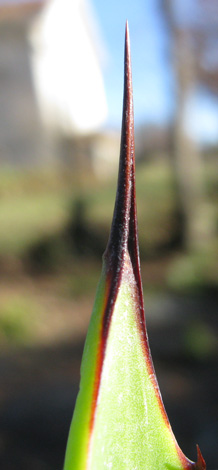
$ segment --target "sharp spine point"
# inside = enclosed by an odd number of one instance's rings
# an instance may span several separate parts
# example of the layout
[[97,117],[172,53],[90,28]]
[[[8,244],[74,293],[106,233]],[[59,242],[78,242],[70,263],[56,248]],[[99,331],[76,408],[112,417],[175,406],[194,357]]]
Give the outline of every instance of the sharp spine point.
[[107,303],[106,301],[104,320],[104,337],[106,338],[110,322],[111,316],[116,299],[121,280],[126,258],[126,254],[130,258],[134,274],[141,306],[141,324],[144,325],[144,317],[143,298],[139,256],[136,203],[135,184],[135,158],[134,135],[134,123],[133,100],[130,45],[128,23],[126,24],[125,41],[124,74],[124,83],[123,106],[122,129],[120,151],[120,158],[118,180],[117,191],[114,212],[111,231],[107,247],[104,256],[108,282]]
[[125,40],[124,79],[123,114],[122,123],[122,129],[120,153],[120,161],[117,192],[113,219],[111,232],[106,252],[109,257],[118,252],[122,259],[125,250],[128,244],[131,206],[133,203],[135,206],[135,200],[132,196],[132,188],[135,184],[134,180],[135,168],[134,141],[134,128],[133,105],[132,79],[131,68],[130,46],[128,25],[127,21],[126,26]]
[[199,447],[197,444],[197,461],[195,465],[195,469],[198,470],[206,470],[206,464]]

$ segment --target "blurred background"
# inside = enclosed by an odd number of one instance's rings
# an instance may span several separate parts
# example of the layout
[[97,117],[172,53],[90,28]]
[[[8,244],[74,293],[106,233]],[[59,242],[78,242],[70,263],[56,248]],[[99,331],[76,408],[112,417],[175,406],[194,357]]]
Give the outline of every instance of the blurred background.
[[135,114],[136,172],[140,247],[147,322],[153,358],[164,402],[174,431],[180,445],[189,458],[196,460],[196,443],[199,444],[210,470],[218,468],[217,452],[218,432],[218,342],[218,159],[218,0],[146,0],[103,2],[99,0],[0,0],[0,349],[0,371],[1,379],[0,400],[0,462],[3,470],[52,470],[62,468],[67,436],[78,386],[81,355],[101,268],[101,259],[107,242],[115,197],[121,128],[123,75],[123,49],[125,22],[128,17],[131,37]]

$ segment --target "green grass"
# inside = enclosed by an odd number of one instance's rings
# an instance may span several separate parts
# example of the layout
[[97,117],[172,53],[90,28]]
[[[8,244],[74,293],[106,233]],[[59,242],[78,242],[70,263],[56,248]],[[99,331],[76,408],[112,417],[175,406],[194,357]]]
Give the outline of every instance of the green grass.
[[210,246],[203,249],[194,251],[194,252],[178,255],[170,265],[167,275],[167,285],[173,290],[179,292],[198,292],[209,291],[212,289],[217,289],[218,287],[217,255],[218,251],[218,243],[216,239]]
[[[103,235],[104,239],[107,239],[111,222],[115,198],[116,186],[116,180],[102,183],[97,182],[92,175],[87,175],[81,181],[76,175],[70,174],[66,175],[55,172],[13,172],[9,170],[3,170],[0,175],[0,256],[11,255],[21,257],[33,245],[44,238],[62,233],[68,221],[72,218],[74,206],[80,197],[85,205],[84,223],[99,230]],[[175,232],[177,222],[175,218],[176,208],[176,195],[174,178],[169,164],[157,161],[153,163],[144,163],[137,166],[136,171],[137,197],[140,245],[142,253],[153,253],[159,246],[169,244]],[[211,167],[209,166],[206,173],[208,192],[211,197],[210,203],[212,204],[218,221],[218,202],[214,193],[217,180]]]
[[[116,186],[116,181],[105,184],[94,184],[91,177],[85,188],[80,188],[73,180],[71,186],[70,179],[65,184],[63,179],[51,174],[42,174],[3,172],[0,176],[0,255],[6,254],[21,255],[33,244],[44,237],[61,231],[70,216],[70,209],[81,194],[82,199],[85,204],[85,216],[88,223],[102,227],[105,231],[109,231],[114,205]],[[137,172],[138,208],[141,225],[145,227],[144,236],[148,238],[154,239],[155,233],[159,233],[156,226],[157,215],[161,220],[163,226],[174,206],[171,176],[168,169],[161,166],[153,167],[140,167]]]
[[23,194],[19,197],[3,199],[0,203],[0,254],[5,255],[5,254],[20,255],[34,243],[43,237],[48,234],[58,232],[67,220],[67,203],[65,194],[43,193],[41,194],[33,194],[27,196]]
[[37,309],[36,309],[32,299],[29,299],[25,296],[12,296],[0,304],[0,345],[3,344],[30,344],[34,334],[34,330],[36,322],[37,314],[36,316]]

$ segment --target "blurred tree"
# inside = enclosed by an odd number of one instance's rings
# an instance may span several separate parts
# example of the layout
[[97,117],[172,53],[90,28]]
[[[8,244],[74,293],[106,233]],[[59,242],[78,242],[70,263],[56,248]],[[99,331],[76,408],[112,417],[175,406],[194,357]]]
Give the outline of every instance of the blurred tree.
[[165,0],[161,3],[171,39],[173,63],[177,85],[174,124],[172,128],[173,134],[173,160],[177,181],[179,206],[183,223],[183,237],[186,248],[193,248],[209,242],[213,234],[213,225],[210,219],[210,214],[207,209],[203,179],[203,158],[196,142],[191,136],[187,129],[187,116],[190,100],[200,83],[210,90],[218,92],[218,85],[215,85],[218,74],[218,59],[216,65],[210,50],[210,44],[214,44],[214,35],[218,36],[218,16],[214,17],[213,11],[216,6],[218,11],[218,0],[211,0],[207,2],[203,0],[193,0],[189,3],[169,0]]
[[197,67],[198,75],[202,84],[206,86],[214,95],[218,95],[218,57],[217,52],[218,30],[218,0],[198,0],[201,11],[201,23],[199,27],[193,31],[193,36],[196,44],[198,44],[198,56]]

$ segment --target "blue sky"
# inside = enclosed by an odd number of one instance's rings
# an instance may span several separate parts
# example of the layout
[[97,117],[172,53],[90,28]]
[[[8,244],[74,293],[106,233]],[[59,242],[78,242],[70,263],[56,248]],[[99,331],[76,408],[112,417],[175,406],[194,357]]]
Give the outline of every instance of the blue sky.
[[[111,0],[105,2],[101,0],[91,0],[100,24],[100,28],[108,53],[108,59],[104,69],[104,75],[109,111],[108,124],[114,126],[120,126],[122,105],[123,73],[123,48],[125,23],[128,18],[130,32],[132,59],[135,117],[136,125],[145,122],[156,123],[163,123],[172,118],[175,87],[172,70],[169,59],[168,40],[163,19],[159,11],[158,0]],[[211,98],[205,90],[199,89],[191,101],[188,112],[187,127],[196,140],[212,142],[218,138],[218,103],[215,98]],[[183,0],[184,5],[188,0]]]
[[156,0],[136,0],[132,1],[112,0],[109,2],[102,2],[102,0],[93,0],[93,4],[100,22],[101,31],[107,48],[109,57],[104,71],[105,83],[108,98],[109,112],[109,122],[118,124],[120,121],[122,102],[123,74],[123,56],[125,23],[128,18],[130,32],[132,59],[135,114],[135,119],[137,123],[145,119],[152,121],[163,121],[168,117],[171,110],[170,89],[173,85],[169,71],[164,64],[166,48],[166,36],[164,32],[164,27],[158,14],[156,6]]

